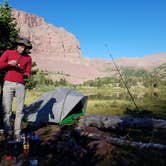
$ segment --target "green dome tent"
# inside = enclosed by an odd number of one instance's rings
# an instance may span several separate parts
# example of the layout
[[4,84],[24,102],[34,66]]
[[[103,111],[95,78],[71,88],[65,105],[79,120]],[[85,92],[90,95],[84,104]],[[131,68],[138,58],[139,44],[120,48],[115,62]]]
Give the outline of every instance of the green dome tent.
[[70,124],[76,122],[76,117],[79,117],[85,115],[85,112],[87,100],[87,96],[86,96],[79,92],[75,90],[66,88],[59,88],[54,91],[48,92],[43,94],[38,100],[33,103],[27,108],[25,109],[25,113],[24,120],[25,118],[28,122],[32,122],[38,125],[45,123]]

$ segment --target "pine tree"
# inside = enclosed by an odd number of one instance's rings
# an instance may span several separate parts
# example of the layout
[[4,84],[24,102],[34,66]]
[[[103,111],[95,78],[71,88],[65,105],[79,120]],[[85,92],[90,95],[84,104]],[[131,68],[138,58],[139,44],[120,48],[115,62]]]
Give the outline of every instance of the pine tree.
[[15,42],[18,38],[19,36],[19,29],[17,28],[17,24],[14,17],[13,17],[11,12],[11,8],[8,4],[7,0],[5,0],[4,4],[2,5],[0,5],[0,54],[2,54],[5,50],[9,49],[13,49],[15,46]]

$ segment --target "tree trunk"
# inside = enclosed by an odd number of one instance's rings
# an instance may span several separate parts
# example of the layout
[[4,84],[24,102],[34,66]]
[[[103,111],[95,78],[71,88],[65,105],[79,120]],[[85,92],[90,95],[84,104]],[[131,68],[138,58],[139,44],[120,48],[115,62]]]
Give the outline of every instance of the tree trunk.
[[100,133],[94,133],[92,132],[88,133],[83,131],[85,130],[82,130],[81,129],[80,134],[85,136],[91,139],[98,140],[106,141],[112,144],[120,146],[128,146],[141,149],[149,149],[164,150],[165,152],[166,148],[166,145],[154,143],[144,143],[140,142],[132,141],[122,138],[113,137],[105,135]]
[[115,117],[107,116],[91,115],[87,115],[79,120],[78,126],[93,126],[99,128],[112,129],[116,129],[123,130],[128,128],[141,129],[148,129],[165,130],[166,128],[166,120],[150,118],[141,118],[123,117]]

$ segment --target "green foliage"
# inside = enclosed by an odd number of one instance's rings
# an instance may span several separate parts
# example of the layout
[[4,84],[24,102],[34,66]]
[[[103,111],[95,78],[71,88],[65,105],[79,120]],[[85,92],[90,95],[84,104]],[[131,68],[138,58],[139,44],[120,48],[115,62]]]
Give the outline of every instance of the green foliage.
[[37,67],[36,63],[34,62],[33,61],[31,75],[28,79],[27,77],[26,84],[26,88],[28,89],[32,89],[37,87],[38,86],[48,86],[53,84],[53,81],[52,80],[47,78],[48,73],[45,71],[39,70]]
[[145,77],[149,76],[150,73],[147,71],[143,69],[135,69],[131,67],[124,67],[122,68],[121,69],[121,74],[125,77],[123,78],[134,77]]
[[154,69],[153,70],[151,73],[155,78],[156,76],[162,80],[164,80],[166,83],[166,63],[163,64],[159,66]]
[[71,76],[69,74],[65,74],[64,71],[56,71],[58,72],[54,72],[57,74],[67,76]]
[[63,79],[62,77],[59,81],[55,81],[55,86],[60,86],[58,85],[65,86],[69,84],[64,78]]
[[[165,111],[166,107],[165,101],[166,95],[166,80],[162,79],[158,73],[162,73],[162,76],[165,72],[165,65],[161,65],[160,67],[156,68],[153,72],[149,72],[142,70],[125,69],[125,73],[122,69],[124,75],[122,75],[128,88],[129,88],[130,92],[134,98],[137,105],[140,110],[144,110],[140,113],[150,112],[155,117],[166,117]],[[83,85],[85,88],[81,87],[82,92],[87,94],[89,99],[87,110],[89,112],[87,113],[106,114],[114,115],[114,113],[120,115],[119,112],[120,110],[122,114],[126,114],[124,110],[127,108],[133,110],[130,112],[134,113],[135,106],[133,104],[125,86],[123,82],[120,78],[116,77],[117,78],[111,77],[107,77],[103,78],[99,78],[85,82]],[[111,102],[115,100],[116,101],[125,101],[121,104],[117,103],[114,107]],[[128,106],[128,102],[132,104]]]
[[[122,81],[122,79],[117,77],[109,77],[97,78],[94,80],[90,80],[83,83],[84,86],[97,87],[99,88],[104,87],[118,87],[123,88],[125,87],[124,82],[127,86],[129,88],[135,87],[137,86],[144,87],[152,89],[158,87],[166,86],[166,81],[165,79],[161,79],[161,75],[162,77],[166,72],[164,72],[166,69],[165,70],[165,65],[163,65],[161,66],[151,73],[143,69],[124,68],[121,69],[121,73],[124,81]],[[156,71],[161,71],[162,69],[162,74],[156,74]]]
[[19,31],[16,26],[17,26],[15,19],[12,16],[11,11],[11,7],[9,6],[7,1],[5,1],[3,5],[0,5],[0,54],[2,54],[5,50],[9,49],[13,49],[15,46],[15,41],[18,39],[19,35]]
[[31,76],[30,77],[26,79],[26,88],[29,89],[33,89],[37,84],[37,79],[36,81],[35,77],[38,72],[40,70],[35,67],[37,66],[35,62],[33,62],[32,67]]
[[119,79],[118,79],[114,77],[104,77],[102,78],[97,78],[94,80],[90,80],[83,83],[84,86],[99,87],[103,87],[104,85],[115,86],[118,84],[119,84]]
[[31,75],[30,77],[26,79],[26,88],[30,90],[31,89],[38,88],[38,87],[42,88],[50,86],[56,87],[57,86],[65,86],[70,84],[63,78],[62,78],[59,80],[53,81],[53,80],[49,78],[49,72],[47,71],[39,70],[37,67],[36,63],[34,62],[33,61]]

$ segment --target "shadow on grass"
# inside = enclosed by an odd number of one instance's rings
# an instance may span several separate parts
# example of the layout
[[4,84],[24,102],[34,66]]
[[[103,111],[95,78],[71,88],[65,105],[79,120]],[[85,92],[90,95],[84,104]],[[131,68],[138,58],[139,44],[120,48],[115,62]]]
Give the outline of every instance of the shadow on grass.
[[151,111],[142,109],[143,110],[134,109],[126,108],[126,111],[125,109],[124,114],[129,116],[136,117],[147,117],[151,118],[152,117],[156,117],[156,114]]

